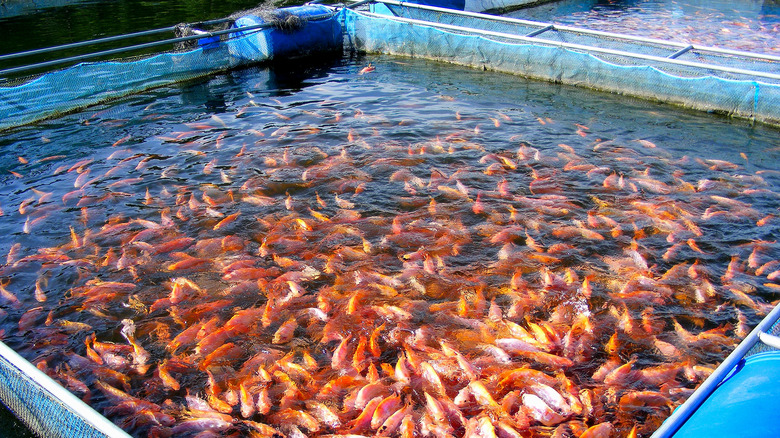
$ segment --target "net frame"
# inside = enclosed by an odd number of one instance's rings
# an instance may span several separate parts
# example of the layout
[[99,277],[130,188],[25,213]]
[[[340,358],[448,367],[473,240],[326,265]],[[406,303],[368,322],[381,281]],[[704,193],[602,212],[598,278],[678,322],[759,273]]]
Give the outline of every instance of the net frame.
[[28,428],[41,437],[62,438],[130,438],[127,433],[86,404],[14,351],[0,340],[0,399],[18,419],[22,421]]
[[406,3],[393,0],[383,0],[372,3],[371,10],[344,11],[345,33],[349,34],[358,51],[417,57],[515,74],[527,77],[626,95],[688,108],[773,124],[780,124],[780,57],[656,40],[514,19]]
[[[275,20],[258,24],[207,33],[202,36],[184,37],[198,39],[198,47],[188,50],[174,50],[147,56],[111,61],[85,62],[60,70],[53,71],[28,80],[0,85],[0,131],[58,116],[110,100],[162,86],[204,77],[237,68],[273,60],[275,32],[284,32],[292,40],[298,38],[303,42],[297,47],[299,56],[342,49],[341,27],[336,15],[336,9],[320,5],[292,8],[293,9],[309,9],[298,19],[293,21],[289,15],[274,14]],[[293,56],[285,52],[284,57]]]

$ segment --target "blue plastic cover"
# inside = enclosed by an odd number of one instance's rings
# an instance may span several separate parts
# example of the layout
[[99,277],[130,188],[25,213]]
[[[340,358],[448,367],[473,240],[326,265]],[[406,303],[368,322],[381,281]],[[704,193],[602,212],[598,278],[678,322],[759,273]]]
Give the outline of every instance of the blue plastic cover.
[[213,37],[208,37],[197,40],[198,46],[204,49],[214,49],[218,47],[220,42],[219,36],[211,36]]
[[727,378],[677,432],[674,437],[694,438],[731,437],[780,437],[780,414],[776,404],[780,399],[780,352],[772,351],[751,356],[740,363],[740,367]]
[[[263,30],[261,31],[252,31],[242,32],[240,31],[229,35],[236,40],[229,46],[230,54],[238,58],[249,59],[272,59],[271,44],[269,34],[270,30]],[[246,15],[235,20],[234,27],[238,28],[256,26],[266,22],[261,18],[253,15]]]
[[[297,16],[306,22],[301,29],[291,30],[273,28],[260,31],[238,32],[230,35],[238,36],[249,35],[254,37],[242,39],[239,45],[235,45],[235,50],[232,54],[240,57],[246,54],[261,53],[263,58],[269,59],[300,56],[318,52],[340,49],[343,43],[342,28],[337,16],[333,15],[331,10],[321,5],[308,5],[295,7],[281,8],[274,12],[275,18],[282,21],[291,15]],[[263,18],[253,15],[246,15],[235,20],[234,27],[239,28],[253,26],[265,23]],[[329,18],[320,18],[329,14]]]

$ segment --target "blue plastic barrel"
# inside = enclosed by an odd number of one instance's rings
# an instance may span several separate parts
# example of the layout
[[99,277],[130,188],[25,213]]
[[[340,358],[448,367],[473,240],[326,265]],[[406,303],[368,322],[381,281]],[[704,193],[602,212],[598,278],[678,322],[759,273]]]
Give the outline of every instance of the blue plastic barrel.
[[[276,20],[286,22],[291,15],[302,20],[303,26],[296,26],[266,29],[261,31],[238,31],[229,35],[236,40],[230,45],[230,51],[232,55],[245,59],[260,60],[269,59],[290,58],[341,49],[343,42],[342,29],[337,16],[331,13],[331,9],[321,5],[307,5],[277,9],[273,14]],[[239,29],[266,23],[264,19],[255,15],[246,15],[235,20],[234,28]]]
[[777,404],[780,399],[780,352],[773,351],[752,355],[741,362],[736,371],[729,375],[682,426],[673,436],[683,438],[738,437],[742,438],[759,437],[780,437],[780,409]]

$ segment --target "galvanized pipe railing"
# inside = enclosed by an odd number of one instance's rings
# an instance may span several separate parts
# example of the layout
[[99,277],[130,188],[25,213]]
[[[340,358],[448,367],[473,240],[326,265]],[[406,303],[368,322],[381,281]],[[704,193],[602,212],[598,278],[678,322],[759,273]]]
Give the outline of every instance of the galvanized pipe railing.
[[[543,28],[554,25],[555,30],[573,32],[577,33],[623,40],[648,43],[672,47],[677,50],[686,48],[690,43],[663,40],[637,36],[574,27],[544,22],[540,22],[480,13],[450,9],[412,3],[396,0],[370,0],[378,3],[439,12],[455,15],[520,25]],[[780,56],[734,50],[708,46],[692,45],[692,50],[703,52],[752,58],[771,61],[780,62]]]
[[[196,35],[167,39],[146,43],[128,46],[64,58],[32,64],[0,70],[0,76],[6,75],[58,65],[75,62],[132,51],[181,42],[196,40],[233,33],[258,31],[275,27],[276,23],[270,22],[256,25],[217,31],[208,31]],[[335,11],[329,13],[310,17],[306,17],[306,20],[312,21],[329,18],[335,14]],[[58,46],[50,49],[60,49],[65,46]],[[94,44],[96,40],[84,43]],[[122,39],[118,37],[115,39]]]
[[[469,34],[489,36],[550,46],[567,48],[586,52],[606,54],[655,62],[722,72],[776,80],[780,80],[780,74],[737,68],[728,67],[698,62],[675,59],[619,50],[605,48],[580,44],[562,42],[501,32],[490,31],[482,29],[445,24],[437,22],[365,12],[359,12],[368,16],[443,29]],[[421,5],[411,5],[407,3],[390,0],[383,0],[379,3],[395,4],[416,7]],[[460,12],[442,8],[442,11],[449,13]],[[492,17],[482,14],[477,14],[479,18]],[[555,26],[559,31],[562,27]]]
[[[49,47],[27,51],[8,54],[0,55],[0,61],[58,51],[65,50],[116,41],[167,32],[171,32],[175,30],[177,26],[167,27],[119,35],[84,41]],[[197,23],[200,25],[210,25],[222,23],[231,20],[226,18]]]

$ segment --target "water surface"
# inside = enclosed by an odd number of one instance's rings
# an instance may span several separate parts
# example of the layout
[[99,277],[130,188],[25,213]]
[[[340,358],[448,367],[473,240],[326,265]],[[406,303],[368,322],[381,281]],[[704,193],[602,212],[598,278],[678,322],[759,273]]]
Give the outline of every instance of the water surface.
[[780,3],[774,0],[744,1],[726,1],[704,2],[693,0],[636,0],[582,1],[564,0],[549,3],[536,7],[515,11],[507,16],[556,23],[599,30],[695,44],[772,54],[777,54],[780,49]]
[[[261,2],[250,0],[230,0],[226,1],[192,0],[177,1],[163,0],[152,1],[140,0],[109,0],[105,1],[86,1],[55,3],[55,8],[44,2],[40,4],[24,3],[27,8],[22,10],[14,8],[22,3],[16,2],[0,5],[0,54],[8,54],[155,29],[166,28],[181,23],[193,23],[222,18],[239,11],[259,6]],[[165,32],[112,43],[105,43],[81,48],[62,50],[57,52],[7,60],[2,64],[6,68],[99,51],[173,38],[173,32]],[[149,50],[132,52],[121,56],[148,54],[173,49],[161,46]]]
[[[282,359],[311,367],[302,398],[278,399],[268,413],[229,408],[236,422],[218,423],[219,431],[246,433],[259,421],[284,430],[291,409],[310,409],[303,401],[316,396],[343,409],[346,422],[357,414],[317,390],[340,373],[358,373],[354,385],[369,377],[370,363],[390,382],[400,358],[422,357],[444,376],[444,387],[413,378],[407,399],[419,421],[427,408],[422,393],[441,391],[454,400],[474,379],[501,398],[515,425],[545,437],[555,426],[575,430],[606,423],[622,436],[635,426],[650,434],[778,299],[776,277],[780,143],[774,129],[647,102],[436,63],[392,57],[336,58],[238,70],[202,81],[154,90],[2,135],[0,253],[7,254],[2,271],[4,341],[136,436],[172,430],[194,436],[195,394],[215,406],[232,398],[227,379],[260,390],[245,374],[250,363],[266,367],[275,376],[270,395],[281,398],[284,385],[273,364]],[[589,412],[574,408],[564,419],[539,423],[538,414],[521,416],[506,373],[519,366],[547,374],[558,392],[572,385],[599,408]],[[225,352],[201,339],[171,343],[187,329],[217,321],[221,328],[244,311],[257,317],[225,334]],[[148,401],[158,424],[144,422],[116,406],[120,401],[108,386]],[[340,344],[376,333],[378,356],[360,361],[350,345],[348,365],[337,359]],[[539,351],[520,350],[515,341],[541,323],[560,340],[525,339]],[[475,368],[470,372],[439,351],[443,338]],[[463,414],[477,422],[486,414],[479,403],[463,402]],[[630,397],[646,397],[644,390],[669,403],[636,406]],[[626,385],[617,366],[641,376],[639,386]],[[301,423],[296,426],[310,435],[338,430],[334,425],[316,430]],[[674,375],[662,382],[650,377],[659,368]],[[459,436],[468,425],[451,426]],[[512,352],[508,360],[495,347]]]

